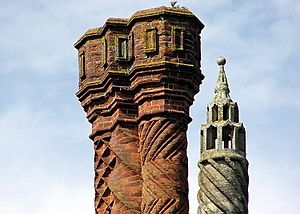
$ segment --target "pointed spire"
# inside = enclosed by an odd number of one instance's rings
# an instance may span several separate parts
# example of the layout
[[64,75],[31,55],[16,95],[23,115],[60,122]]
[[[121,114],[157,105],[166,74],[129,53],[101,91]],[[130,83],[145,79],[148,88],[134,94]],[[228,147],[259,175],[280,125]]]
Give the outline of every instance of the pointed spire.
[[219,65],[219,74],[215,89],[215,98],[213,99],[221,101],[222,100],[226,100],[230,99],[230,95],[229,94],[230,92],[228,83],[224,68],[225,63],[226,65],[226,60],[224,57],[220,56],[217,60],[217,64]]

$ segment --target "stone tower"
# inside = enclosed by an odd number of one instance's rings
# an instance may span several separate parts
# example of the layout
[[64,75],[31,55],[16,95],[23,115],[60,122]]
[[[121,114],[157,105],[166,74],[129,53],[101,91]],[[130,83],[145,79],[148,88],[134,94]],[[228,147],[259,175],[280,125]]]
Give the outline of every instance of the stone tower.
[[165,213],[184,214],[188,213],[188,188],[187,177],[188,167],[186,151],[187,143],[186,133],[188,123],[192,120],[189,116],[189,108],[192,104],[203,78],[200,68],[200,32],[204,26],[196,16],[186,9],[162,7],[136,12],[130,19],[109,18],[102,27],[89,30],[74,44],[78,50],[79,68],[79,90],[77,95],[92,127],[91,139],[94,143],[95,154],[94,158],[95,176],[94,186],[95,190],[95,209],[97,214],[110,213],[130,214],[139,213]]
[[215,90],[215,95],[214,99],[208,106],[207,119],[207,123],[201,126],[201,157],[198,165],[200,169],[199,180],[200,189],[198,193],[198,201],[199,203],[198,214],[214,214],[219,213],[244,214],[248,214],[248,163],[246,159],[246,151],[245,130],[242,123],[239,122],[239,113],[237,103],[232,101],[229,95],[229,91],[228,83],[224,68],[226,62],[225,58],[221,57],[216,60],[219,66],[219,74]]

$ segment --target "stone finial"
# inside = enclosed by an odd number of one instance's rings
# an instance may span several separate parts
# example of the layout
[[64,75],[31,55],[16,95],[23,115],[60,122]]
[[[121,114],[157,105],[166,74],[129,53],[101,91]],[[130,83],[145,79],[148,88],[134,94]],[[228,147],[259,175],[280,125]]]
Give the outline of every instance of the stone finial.
[[219,100],[220,101],[223,99],[230,99],[229,93],[230,93],[229,87],[225,71],[224,66],[226,63],[226,59],[223,57],[221,56],[217,58],[217,63],[220,67],[219,68],[219,74],[215,89],[215,100]]
[[217,64],[220,66],[224,66],[226,63],[226,59],[222,56],[221,56],[217,58]]

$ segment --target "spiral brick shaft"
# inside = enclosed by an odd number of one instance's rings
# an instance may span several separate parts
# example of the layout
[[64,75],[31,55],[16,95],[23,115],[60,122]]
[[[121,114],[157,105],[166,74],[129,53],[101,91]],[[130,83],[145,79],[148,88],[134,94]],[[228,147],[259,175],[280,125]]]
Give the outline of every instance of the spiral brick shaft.
[[140,139],[141,147],[142,166],[143,188],[142,213],[188,213],[188,203],[187,164],[186,149],[187,145],[186,134],[186,126],[183,122],[162,118],[158,118],[148,121],[144,121],[140,126],[140,131],[141,135]]

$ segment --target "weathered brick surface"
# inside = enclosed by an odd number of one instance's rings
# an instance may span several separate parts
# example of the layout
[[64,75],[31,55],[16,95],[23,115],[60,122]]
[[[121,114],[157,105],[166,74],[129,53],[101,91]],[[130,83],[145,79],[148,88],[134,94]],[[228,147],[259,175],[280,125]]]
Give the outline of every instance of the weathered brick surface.
[[186,134],[187,126],[190,121],[189,108],[193,104],[194,95],[198,92],[203,76],[200,70],[200,35],[203,25],[191,12],[185,9],[179,9],[163,7],[137,12],[129,19],[108,19],[103,27],[89,30],[76,42],[75,46],[78,50],[80,76],[77,96],[87,114],[87,118],[92,125],[92,131],[90,138],[94,141],[95,155],[95,209],[97,214],[108,213],[188,213],[187,157],[186,152],[187,143]]
[[153,119],[141,121],[139,129],[141,149],[142,170],[143,186],[142,193],[143,191],[142,206],[141,213],[188,213],[188,201],[187,164],[186,148],[187,146],[186,131],[187,122],[177,118],[154,117]]

